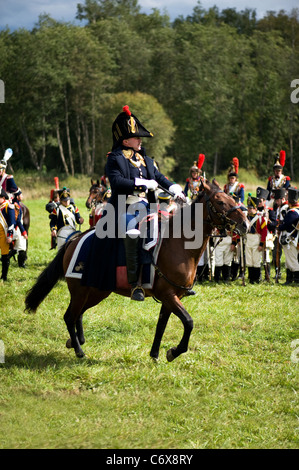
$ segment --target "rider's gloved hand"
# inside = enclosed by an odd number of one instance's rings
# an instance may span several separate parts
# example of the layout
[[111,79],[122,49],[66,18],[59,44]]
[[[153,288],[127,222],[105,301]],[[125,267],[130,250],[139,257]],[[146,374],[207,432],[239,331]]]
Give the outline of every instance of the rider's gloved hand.
[[182,190],[181,186],[178,184],[174,184],[169,187],[169,191],[173,193],[174,193],[174,199],[177,201],[186,203],[187,201],[187,199],[185,195]]
[[139,178],[135,178],[135,187],[144,186],[146,186],[147,190],[156,190],[158,187],[158,183],[154,180],[150,180]]

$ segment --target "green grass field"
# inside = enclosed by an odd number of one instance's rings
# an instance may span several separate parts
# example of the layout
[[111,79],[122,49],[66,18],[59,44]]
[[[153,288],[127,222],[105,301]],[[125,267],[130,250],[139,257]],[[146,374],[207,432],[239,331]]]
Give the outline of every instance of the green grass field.
[[[175,316],[171,317],[162,342],[159,362],[153,362],[149,355],[160,307],[152,298],[141,304],[114,294],[84,315],[86,342],[84,349],[87,357],[80,360],[65,345],[68,336],[63,317],[69,302],[69,293],[65,282],[59,282],[34,315],[24,312],[24,296],[40,272],[56,254],[50,250],[50,234],[45,199],[25,201],[31,212],[27,269],[20,269],[12,259],[7,284],[0,281],[1,293],[0,338],[5,353],[4,360],[0,365],[0,449],[275,449],[298,449],[299,424],[298,387],[299,357],[298,286],[283,286],[285,271],[279,285],[274,282],[242,286],[240,280],[229,285],[209,283],[194,286],[198,295],[182,300],[194,321],[189,351],[168,364],[165,352],[180,341],[183,332],[181,323]],[[88,216],[84,198],[76,198],[76,202],[86,221],[83,228],[88,228]]]

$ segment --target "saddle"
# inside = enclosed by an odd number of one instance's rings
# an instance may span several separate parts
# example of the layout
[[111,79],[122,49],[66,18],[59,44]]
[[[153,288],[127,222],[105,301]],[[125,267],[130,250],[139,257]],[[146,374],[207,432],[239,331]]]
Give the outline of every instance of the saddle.
[[[81,280],[81,284],[90,287],[95,287],[101,290],[126,290],[130,288],[127,278],[127,273],[125,251],[123,239],[119,238],[98,238],[95,233],[95,229],[91,229],[82,236],[75,249],[68,267],[65,278],[76,278]],[[157,218],[154,222],[155,229],[145,237],[141,239],[142,241],[139,253],[139,263],[141,267],[141,280],[143,289],[152,289],[155,276],[155,267],[162,241],[160,225],[160,217],[156,214],[152,214],[144,222],[153,221],[152,218]]]

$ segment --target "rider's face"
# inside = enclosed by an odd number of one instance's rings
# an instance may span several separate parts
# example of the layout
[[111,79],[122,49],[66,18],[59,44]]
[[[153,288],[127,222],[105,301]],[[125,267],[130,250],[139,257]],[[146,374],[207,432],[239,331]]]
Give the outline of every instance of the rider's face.
[[127,139],[126,138],[123,142],[123,146],[124,145],[127,147],[131,148],[136,151],[140,151],[141,149],[141,147],[142,141],[140,137],[132,137]]

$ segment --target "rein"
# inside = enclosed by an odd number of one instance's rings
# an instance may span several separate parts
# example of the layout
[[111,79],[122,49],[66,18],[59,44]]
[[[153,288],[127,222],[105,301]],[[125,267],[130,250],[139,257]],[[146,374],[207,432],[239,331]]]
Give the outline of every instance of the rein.
[[[227,211],[225,213],[219,212],[217,210],[212,203],[209,195],[208,197],[205,192],[205,195],[204,193],[208,214],[207,219],[203,222],[209,223],[213,228],[217,228],[219,230],[224,229],[222,228],[229,230],[234,230],[237,225],[237,223],[233,223],[231,219],[228,217],[231,213],[240,208],[237,206],[235,206],[231,208]],[[223,224],[216,224],[213,222],[212,215],[214,214],[218,217],[223,220]],[[223,191],[219,190],[221,191],[217,191],[217,193],[223,193]]]
[[[220,230],[224,228],[230,230],[234,230],[237,224],[232,221],[228,216],[235,210],[239,209],[239,206],[234,206],[224,213],[218,212],[212,203],[209,196],[205,193],[204,193],[206,205],[208,212],[207,220],[203,220],[214,228]],[[191,287],[182,286],[175,283],[169,279],[163,274],[158,266],[154,263],[153,256],[151,262],[156,272],[159,277],[164,279],[170,284],[175,287],[187,291],[191,291],[194,285],[195,279]],[[212,213],[224,221],[222,225],[214,223],[212,217]],[[220,190],[216,193],[222,193],[225,191]],[[217,244],[222,240],[220,238]]]

